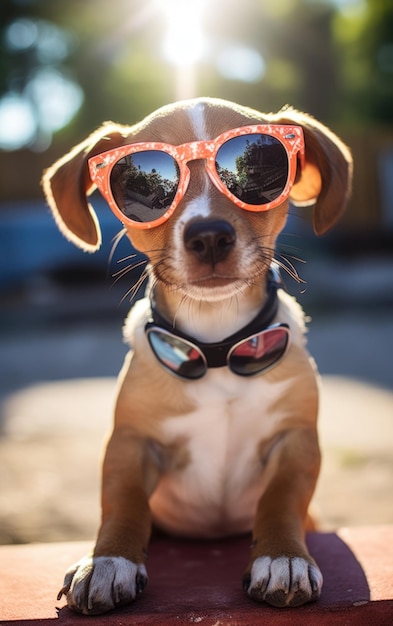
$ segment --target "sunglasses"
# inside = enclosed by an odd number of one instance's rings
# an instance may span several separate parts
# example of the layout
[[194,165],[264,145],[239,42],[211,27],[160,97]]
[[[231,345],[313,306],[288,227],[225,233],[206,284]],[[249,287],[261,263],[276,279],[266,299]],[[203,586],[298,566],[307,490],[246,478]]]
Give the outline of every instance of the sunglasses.
[[166,370],[180,378],[194,380],[201,378],[205,375],[209,367],[218,367],[227,365],[232,372],[240,376],[250,377],[265,372],[273,367],[285,356],[289,343],[289,328],[287,324],[276,324],[231,345],[227,346],[220,344],[222,351],[214,344],[201,344],[197,345],[189,340],[149,322],[146,324],[145,331],[151,348],[157,359]]
[[212,140],[191,142],[176,146],[157,142],[143,142],[125,145],[99,154],[89,159],[90,176],[116,216],[124,223],[138,229],[146,229],[158,226],[169,219],[186,193],[190,177],[188,162],[204,158],[206,170],[212,182],[220,192],[241,209],[257,212],[273,209],[288,197],[296,176],[298,156],[302,168],[305,161],[304,135],[301,127],[286,125],[254,125],[231,129]]

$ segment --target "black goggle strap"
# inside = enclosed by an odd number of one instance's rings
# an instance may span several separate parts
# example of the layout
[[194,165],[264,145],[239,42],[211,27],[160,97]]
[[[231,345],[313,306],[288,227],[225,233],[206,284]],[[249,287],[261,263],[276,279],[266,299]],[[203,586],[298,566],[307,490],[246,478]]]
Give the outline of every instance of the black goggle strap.
[[200,342],[176,329],[162,317],[154,306],[152,308],[152,317],[145,327],[145,333],[150,328],[157,326],[187,341],[198,348],[205,355],[207,366],[211,368],[224,367],[227,363],[227,356],[230,349],[235,345],[248,337],[263,331],[270,325],[277,313],[278,305],[277,291],[282,285],[278,270],[273,264],[269,271],[267,288],[268,294],[267,300],[263,308],[253,320],[239,331],[220,342],[214,343],[206,343]]

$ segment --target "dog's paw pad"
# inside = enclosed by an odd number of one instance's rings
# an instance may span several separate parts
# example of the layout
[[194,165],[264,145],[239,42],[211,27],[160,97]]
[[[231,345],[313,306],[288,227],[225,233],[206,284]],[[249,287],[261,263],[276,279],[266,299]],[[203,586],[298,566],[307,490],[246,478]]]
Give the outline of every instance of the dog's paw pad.
[[254,600],[266,602],[276,607],[293,606],[298,606],[317,599],[320,594],[323,580],[322,575],[317,566],[300,557],[281,557],[274,559],[267,557],[259,557],[254,562],[250,574],[245,576],[243,583],[245,590]]
[[91,615],[104,613],[113,609],[118,606],[130,603],[135,599],[136,595],[142,592],[147,583],[147,574],[145,566],[141,564],[137,565],[122,557],[84,557],[69,569],[66,574],[63,587],[59,593],[58,600],[64,594],[67,598],[68,607],[77,612]]

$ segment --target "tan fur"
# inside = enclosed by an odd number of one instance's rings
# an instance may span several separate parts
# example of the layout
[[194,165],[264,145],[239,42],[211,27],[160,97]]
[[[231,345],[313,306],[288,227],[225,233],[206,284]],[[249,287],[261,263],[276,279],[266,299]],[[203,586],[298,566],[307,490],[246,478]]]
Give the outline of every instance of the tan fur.
[[[68,571],[63,590],[72,609],[86,613],[100,613],[132,600],[142,588],[145,577],[144,562],[153,520],[167,531],[179,535],[215,537],[253,530],[253,546],[244,586],[251,597],[279,606],[302,604],[319,596],[322,577],[304,542],[305,526],[309,526],[308,507],[318,476],[320,461],[317,432],[318,392],[316,369],[305,348],[303,312],[294,300],[281,291],[276,321],[290,324],[292,342],[285,358],[271,370],[254,378],[237,377],[225,367],[211,370],[198,381],[180,381],[162,369],[151,352],[143,329],[150,313],[148,298],[137,303],[126,322],[125,337],[132,347],[120,375],[113,434],[108,444],[103,470],[102,522],[92,560],[83,560]],[[270,211],[255,213],[240,210],[214,188],[208,186],[203,163],[192,162],[189,188],[170,220],[158,227],[141,231],[126,226],[132,244],[150,257],[157,309],[178,328],[202,341],[220,341],[248,323],[261,308],[266,298],[266,277],[274,252],[276,239],[286,222],[288,202]],[[86,197],[92,190],[86,159],[112,147],[138,141],[158,141],[177,144],[198,140],[193,122],[196,109],[202,115],[209,138],[235,127],[255,123],[298,124],[305,130],[306,167],[298,172],[291,198],[298,204],[314,203],[314,227],[317,234],[327,232],[344,210],[349,195],[352,166],[349,150],[330,130],[309,116],[289,108],[269,116],[225,101],[203,99],[166,106],[131,128],[107,123],[45,172],[42,185],[58,225],[67,238],[90,252],[100,246],[99,226]],[[207,219],[205,214],[229,222],[236,231],[236,245],[214,267],[202,262],[183,246],[183,234],[190,220]],[[114,567],[120,578],[133,572],[133,581],[118,580],[108,572]]]
[[[47,169],[43,177],[43,188],[58,225],[66,237],[81,247],[91,251],[98,249],[101,243],[99,227],[93,211],[86,199],[92,188],[87,169],[87,159],[101,152],[136,141],[161,141],[175,144],[183,142],[184,126],[184,109],[188,108],[186,102],[162,108],[158,115],[153,114],[142,122],[130,127],[108,122]],[[236,105],[229,113],[225,101],[213,101],[215,109],[212,118],[212,137],[227,129],[250,123],[294,123],[302,126],[306,136],[306,157],[309,168],[302,175],[297,186],[292,189],[294,202],[304,203],[314,199],[315,192],[319,191],[314,210],[314,226],[317,234],[323,234],[337,221],[344,210],[349,197],[352,172],[352,162],[350,152],[343,142],[326,127],[307,114],[288,108],[276,114],[264,114]],[[144,231],[134,233],[135,246],[143,250]]]

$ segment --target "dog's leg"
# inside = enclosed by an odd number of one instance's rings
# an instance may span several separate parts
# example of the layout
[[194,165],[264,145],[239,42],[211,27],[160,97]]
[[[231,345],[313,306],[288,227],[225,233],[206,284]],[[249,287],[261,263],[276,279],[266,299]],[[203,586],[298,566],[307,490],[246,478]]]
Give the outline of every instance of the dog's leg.
[[274,446],[269,457],[265,471],[270,472],[271,479],[259,502],[254,525],[251,561],[244,577],[244,588],[253,599],[266,602],[277,607],[300,605],[318,598],[322,587],[322,575],[315,562],[309,554],[305,543],[304,528],[309,503],[314,490],[319,470],[320,458],[317,436],[314,430],[306,428],[284,432]]
[[103,468],[102,497],[102,521],[95,548],[92,554],[83,558],[69,569],[65,577],[64,585],[58,596],[66,594],[69,608],[85,614],[101,614],[118,606],[130,603],[145,588],[147,581],[147,573],[144,563],[151,530],[151,522],[148,497],[153,488],[157,474],[157,468],[149,457],[148,445],[136,438],[131,428],[116,428],[109,442]]

